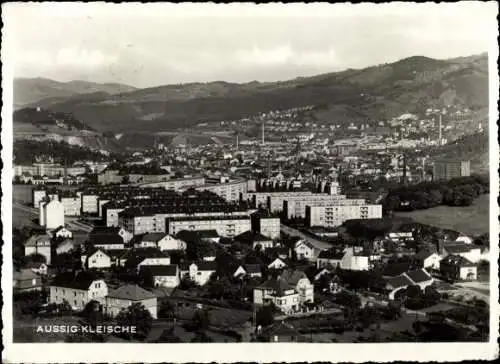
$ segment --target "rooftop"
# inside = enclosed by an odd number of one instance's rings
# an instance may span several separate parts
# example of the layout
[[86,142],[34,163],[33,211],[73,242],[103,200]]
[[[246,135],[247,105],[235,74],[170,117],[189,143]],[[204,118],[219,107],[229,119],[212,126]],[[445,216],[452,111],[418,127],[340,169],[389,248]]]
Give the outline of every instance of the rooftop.
[[109,293],[107,297],[117,299],[129,300],[134,301],[140,301],[154,298],[158,297],[151,292],[144,289],[137,285],[129,284],[125,284],[114,290]]

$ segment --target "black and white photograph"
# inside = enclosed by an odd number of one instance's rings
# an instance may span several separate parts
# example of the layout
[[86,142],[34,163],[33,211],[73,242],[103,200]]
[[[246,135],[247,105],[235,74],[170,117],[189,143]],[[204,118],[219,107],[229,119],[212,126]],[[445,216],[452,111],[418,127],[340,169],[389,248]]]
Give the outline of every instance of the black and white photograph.
[[[2,284],[5,358],[11,362],[111,362],[350,361],[498,359],[498,122],[498,3],[461,1],[454,3],[317,4],[75,3],[6,3],[2,5],[2,207],[3,245]],[[393,344],[390,354],[379,346],[366,344]]]

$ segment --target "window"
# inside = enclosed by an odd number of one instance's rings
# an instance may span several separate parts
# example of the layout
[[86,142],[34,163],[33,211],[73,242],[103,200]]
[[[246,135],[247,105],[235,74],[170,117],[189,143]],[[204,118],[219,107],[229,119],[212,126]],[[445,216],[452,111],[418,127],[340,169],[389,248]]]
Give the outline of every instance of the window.
[[202,272],[197,272],[197,275],[200,276],[202,275]]
[[77,301],[75,299],[74,301],[74,305],[76,306],[77,305]]
[[74,297],[76,297],[76,292],[72,292],[74,293]]

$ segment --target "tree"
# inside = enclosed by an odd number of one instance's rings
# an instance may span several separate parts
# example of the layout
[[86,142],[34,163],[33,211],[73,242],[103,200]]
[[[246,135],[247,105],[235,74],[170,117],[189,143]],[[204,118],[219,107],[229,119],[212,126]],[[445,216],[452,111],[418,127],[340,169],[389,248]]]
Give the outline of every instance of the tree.
[[166,319],[165,318],[169,319],[175,317],[175,305],[169,300],[162,300],[160,306],[158,313],[158,317]]
[[146,268],[141,269],[139,275],[139,281],[141,285],[147,288],[151,288],[155,287],[155,282],[154,277],[150,268],[146,266]]
[[128,338],[132,337],[140,340],[144,340],[148,335],[152,327],[152,323],[153,319],[150,312],[143,305],[139,303],[135,303],[127,308],[120,311],[116,317],[116,321],[117,325],[131,327],[129,326],[136,327],[136,334],[127,334]]
[[86,323],[92,326],[95,326],[104,321],[104,315],[102,311],[102,306],[99,302],[95,300],[90,300],[85,306],[81,313],[82,317]]
[[198,331],[203,331],[208,329],[210,325],[210,315],[208,310],[207,309],[203,309],[201,310],[197,310],[194,314],[192,320],[195,327]]
[[188,290],[193,288],[197,286],[196,282],[195,282],[189,277],[183,277],[181,280],[179,285],[178,288],[182,290]]
[[213,244],[204,240],[200,240],[196,242],[187,242],[186,252],[189,259],[194,260],[201,260],[205,257],[210,256],[215,256],[215,248]]
[[274,316],[276,309],[273,305],[268,305],[261,307],[256,313],[256,322],[257,326],[262,326],[264,327],[272,325],[274,322]]
[[24,257],[23,260],[24,265],[35,264],[42,263],[46,264],[47,262],[47,260],[45,256],[41,254],[37,253],[33,253]]

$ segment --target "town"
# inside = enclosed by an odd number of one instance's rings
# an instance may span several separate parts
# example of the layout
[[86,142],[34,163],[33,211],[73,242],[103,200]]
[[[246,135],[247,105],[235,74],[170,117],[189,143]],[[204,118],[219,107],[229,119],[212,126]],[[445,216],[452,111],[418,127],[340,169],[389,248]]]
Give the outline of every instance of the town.
[[[411,219],[411,212],[441,207],[462,208],[488,202],[489,179],[471,172],[471,160],[438,156],[432,153],[465,136],[443,126],[441,116],[420,119],[410,113],[373,128],[352,125],[327,127],[303,122],[312,106],[231,122],[230,142],[216,140],[206,144],[162,143],[156,136],[152,147],[118,153],[88,151],[80,158],[66,142],[25,140],[45,146],[43,154],[34,152],[30,163],[15,161],[13,184],[14,339],[20,342],[344,342],[485,341],[489,334],[489,238],[487,231],[472,234]],[[120,334],[37,335],[34,329],[40,322],[64,324],[99,324],[137,325],[137,332]],[[340,128],[343,137],[331,142],[325,135]],[[454,114],[467,114],[469,109],[454,110]],[[467,134],[485,132],[481,126]],[[302,127],[314,130],[306,134]]]

